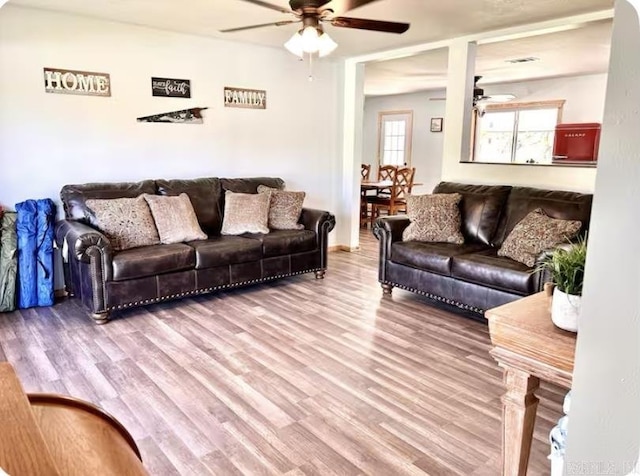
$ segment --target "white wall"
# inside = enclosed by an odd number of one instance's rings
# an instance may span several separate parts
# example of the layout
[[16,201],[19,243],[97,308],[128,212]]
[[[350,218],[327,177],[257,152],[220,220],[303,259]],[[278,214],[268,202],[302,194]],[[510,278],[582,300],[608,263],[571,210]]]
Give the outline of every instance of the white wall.
[[371,174],[374,179],[377,172],[378,162],[378,113],[383,111],[406,110],[413,110],[412,152],[411,165],[416,168],[416,175],[413,181],[425,184],[420,188],[416,188],[416,192],[423,193],[430,192],[440,180],[443,139],[443,133],[430,133],[430,118],[435,117],[445,117],[445,101],[439,100],[435,101],[428,98],[444,97],[444,91],[430,91],[417,93],[387,96],[369,97],[365,98],[364,118],[363,163],[372,165]]
[[[638,219],[640,215],[640,142],[637,137],[640,126],[640,57],[636,54],[640,47],[639,0],[633,0],[637,8],[624,0],[619,0],[616,4],[612,41],[611,59],[601,146],[601,157],[595,191],[583,294],[583,307],[580,319],[576,353],[571,409],[569,417],[567,459],[567,474],[600,474],[621,475],[630,474],[640,453],[640,302],[638,291],[640,287],[640,249],[636,244],[640,227]],[[640,474],[640,464],[632,474]]]
[[603,118],[607,79],[607,73],[588,75],[528,81],[526,82],[510,83],[482,86],[486,94],[513,93],[516,97],[516,101],[521,102],[562,99],[567,100],[563,109],[562,123],[602,122]]
[[[314,82],[307,81],[307,66],[284,50],[181,34],[7,5],[0,12],[0,204],[10,208],[24,199],[49,197],[57,200],[62,184],[95,181],[133,181],[148,178],[167,178],[209,176],[279,176],[286,180],[289,189],[307,191],[306,206],[334,210],[334,193],[340,186],[338,118],[338,66],[326,58],[314,64]],[[108,98],[51,94],[44,92],[43,71],[44,66],[110,73],[113,97]],[[224,108],[223,103],[224,85],[267,90],[267,110]],[[207,108],[203,125],[136,123],[137,117],[198,106]],[[151,96],[150,83],[152,76],[192,79],[192,99],[156,98]]]
[[[416,180],[425,183],[424,192],[430,191],[441,179],[471,183],[502,183],[584,191],[593,191],[596,169],[569,168],[557,166],[548,167],[516,165],[471,164],[459,163],[459,157],[449,158],[443,161],[443,133],[429,133],[429,118],[434,117],[444,117],[446,101],[431,101],[428,97],[444,97],[445,90],[389,96],[367,97],[365,103],[363,162],[373,164],[373,171],[377,166],[377,116],[380,111],[410,109],[414,110],[414,122],[412,164],[416,167]],[[543,100],[566,99],[562,122],[602,122],[607,78],[606,74],[590,75],[484,86],[486,94],[512,93],[522,102]]]

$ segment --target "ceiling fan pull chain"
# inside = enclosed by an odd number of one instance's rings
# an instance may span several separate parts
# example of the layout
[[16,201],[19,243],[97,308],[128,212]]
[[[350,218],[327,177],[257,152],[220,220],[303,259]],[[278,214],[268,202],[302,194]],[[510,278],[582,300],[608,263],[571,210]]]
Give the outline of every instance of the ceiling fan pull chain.
[[309,53],[309,70],[308,81],[311,82],[313,81],[313,53]]

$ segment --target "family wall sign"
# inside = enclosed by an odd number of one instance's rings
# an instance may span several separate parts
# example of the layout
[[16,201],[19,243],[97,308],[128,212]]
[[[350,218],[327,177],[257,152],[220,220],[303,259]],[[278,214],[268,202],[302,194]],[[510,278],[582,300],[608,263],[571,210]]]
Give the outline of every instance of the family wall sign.
[[264,90],[245,89],[230,87],[224,87],[224,103],[225,107],[233,107],[257,109],[266,109],[266,91]]

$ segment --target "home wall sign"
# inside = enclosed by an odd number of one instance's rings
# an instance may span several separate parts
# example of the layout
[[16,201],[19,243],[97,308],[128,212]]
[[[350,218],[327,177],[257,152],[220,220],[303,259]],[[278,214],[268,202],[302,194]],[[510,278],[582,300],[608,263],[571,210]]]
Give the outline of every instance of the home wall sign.
[[233,107],[259,109],[266,109],[266,90],[243,89],[228,87],[224,87],[224,101],[225,107]]
[[165,78],[161,78],[151,77],[152,85],[152,96],[168,97],[191,98],[191,93],[190,80]]
[[100,96],[106,97],[111,96],[110,81],[110,74],[104,73],[69,70],[44,67],[44,75],[45,91],[48,93],[73,94],[77,95]]
[[207,107],[198,107],[193,108],[147,116],[137,118],[137,122],[150,122],[171,123],[194,124],[203,124],[203,118],[201,111],[208,109]]

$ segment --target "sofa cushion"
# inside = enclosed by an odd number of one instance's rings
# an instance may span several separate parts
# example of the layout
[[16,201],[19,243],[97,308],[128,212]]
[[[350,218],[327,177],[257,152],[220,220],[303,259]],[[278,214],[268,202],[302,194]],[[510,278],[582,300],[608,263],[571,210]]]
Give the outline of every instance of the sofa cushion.
[[535,265],[537,256],[543,251],[556,246],[561,243],[566,243],[578,233],[581,227],[581,222],[577,220],[561,220],[548,217],[541,209],[536,209],[528,214],[518,223],[507,237],[498,251],[498,255],[507,257],[531,267]]
[[160,243],[155,224],[149,207],[143,196],[135,198],[95,199],[86,200],[87,213],[91,215],[91,222],[107,236],[114,250],[125,250],[137,247],[153,245]]
[[461,194],[412,195],[407,196],[407,214],[412,223],[403,231],[403,241],[444,242],[461,244],[465,242],[460,230],[461,226],[461,218],[458,204],[461,199]]
[[269,233],[268,222],[270,195],[269,193],[261,194],[256,194],[236,193],[227,191],[225,194],[225,210],[221,233],[224,235],[239,235],[245,233]]
[[189,241],[206,239],[207,235],[201,230],[195,213],[189,197],[186,193],[182,193],[178,196],[162,196],[145,194],[143,196],[147,202],[151,211],[160,239],[161,243],[166,244],[185,242]]
[[474,243],[490,244],[493,236],[498,226],[503,209],[512,187],[508,186],[474,185],[449,182],[442,182],[435,187],[433,193],[458,193],[462,195],[460,205],[462,225],[461,230],[465,238],[465,242]]
[[193,268],[195,265],[195,252],[193,248],[185,244],[170,244],[166,245],[157,245],[138,248],[122,251],[114,254],[112,263],[113,269],[113,277],[114,281],[119,281],[150,276]]
[[193,247],[195,251],[196,262],[195,265],[196,269],[204,269],[235,264],[255,261],[259,261],[262,257],[262,247],[259,242],[244,237],[234,236],[213,236],[208,239],[189,242],[189,246]]
[[315,232],[307,230],[275,230],[267,234],[245,234],[244,236],[262,244],[262,250],[264,257],[271,257],[316,250],[316,236]]
[[493,246],[499,248],[512,230],[526,215],[537,208],[541,208],[548,217],[565,220],[578,220],[582,223],[581,234],[588,229],[592,202],[592,195],[572,192],[547,190],[524,187],[513,187],[508,199],[497,231],[492,242]]
[[269,229],[278,230],[300,230],[305,229],[303,225],[298,223],[302,210],[305,196],[305,192],[286,191],[259,185],[257,189],[259,193],[270,193],[270,200],[268,220]]
[[95,222],[91,221],[91,215],[88,211],[85,203],[87,199],[135,198],[145,193],[154,194],[156,190],[155,180],[146,180],[141,182],[109,183],[93,183],[66,185],[61,189],[60,196],[64,207],[66,218],[82,221],[84,223],[96,226]]
[[414,241],[395,242],[391,249],[391,261],[400,264],[447,276],[451,275],[451,265],[452,257],[463,254],[466,254],[487,249],[488,247],[477,243],[472,244],[433,243]]
[[532,269],[523,264],[506,257],[498,257],[496,248],[479,252],[457,256],[452,259],[451,273],[452,277],[504,291],[525,294],[530,294],[537,291],[537,273],[533,273]]
[[188,195],[201,227],[203,231],[209,235],[219,234],[222,223],[222,190],[220,179],[213,177],[208,178],[186,179],[166,180],[162,179],[156,180],[159,195],[175,196],[185,193]]

